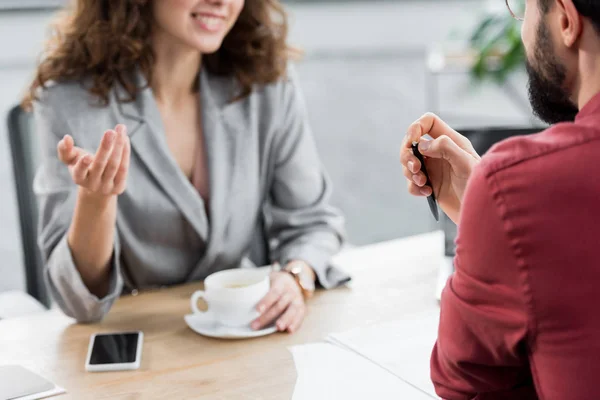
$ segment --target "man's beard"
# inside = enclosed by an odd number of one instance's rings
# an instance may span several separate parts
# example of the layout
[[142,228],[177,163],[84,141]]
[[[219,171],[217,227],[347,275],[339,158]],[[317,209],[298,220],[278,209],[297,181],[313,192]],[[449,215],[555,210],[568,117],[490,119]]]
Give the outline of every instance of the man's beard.
[[568,92],[564,89],[564,85],[566,76],[566,68],[558,59],[554,53],[549,31],[545,23],[541,22],[538,29],[533,59],[534,59],[537,69],[528,59],[526,63],[526,68],[529,80],[528,86],[529,98],[534,114],[543,121],[551,124],[568,121],[573,121],[578,112],[577,106],[570,100]]

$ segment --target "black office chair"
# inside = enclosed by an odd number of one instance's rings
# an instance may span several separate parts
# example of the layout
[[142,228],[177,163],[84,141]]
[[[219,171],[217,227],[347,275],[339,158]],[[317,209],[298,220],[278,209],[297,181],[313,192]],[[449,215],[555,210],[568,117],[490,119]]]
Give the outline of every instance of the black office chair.
[[26,288],[28,293],[46,307],[50,307],[50,298],[43,274],[43,261],[37,245],[37,236],[38,214],[37,201],[33,191],[33,182],[35,173],[39,163],[39,152],[40,152],[33,127],[33,117],[19,106],[15,106],[8,114],[8,134],[12,157],[14,177],[19,213],[23,256],[25,266]]

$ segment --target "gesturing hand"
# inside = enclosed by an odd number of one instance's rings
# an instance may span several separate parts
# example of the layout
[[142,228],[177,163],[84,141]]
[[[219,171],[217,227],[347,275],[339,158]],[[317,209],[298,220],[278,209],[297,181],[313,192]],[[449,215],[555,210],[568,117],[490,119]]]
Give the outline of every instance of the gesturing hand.
[[57,144],[58,158],[68,167],[74,182],[91,194],[103,196],[119,195],[125,191],[130,159],[130,142],[124,125],[117,125],[114,130],[107,130],[104,134],[96,154],[91,154],[75,145],[72,137],[67,135]]

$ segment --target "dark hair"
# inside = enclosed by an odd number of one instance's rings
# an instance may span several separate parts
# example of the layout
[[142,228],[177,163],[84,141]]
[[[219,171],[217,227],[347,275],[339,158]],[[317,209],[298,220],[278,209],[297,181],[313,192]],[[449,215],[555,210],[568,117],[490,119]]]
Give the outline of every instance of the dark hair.
[[[576,8],[581,15],[585,17],[590,19],[594,26],[597,32],[600,33],[600,2],[596,0],[572,0]],[[548,12],[556,1],[557,0],[539,0],[541,10],[544,14]]]
[[[76,0],[73,7],[64,11],[52,28],[52,35],[32,82],[22,104],[26,109],[30,109],[39,89],[43,89],[51,81],[77,80],[90,79],[88,91],[97,97],[103,105],[108,104],[110,90],[118,83],[126,90],[127,97],[121,101],[134,101],[140,88],[135,85],[134,72],[138,68],[150,83],[154,56],[149,38],[152,23],[151,0]],[[241,90],[237,98],[245,97],[251,92],[253,85],[272,83],[284,76],[288,59],[294,52],[286,43],[288,29],[287,16],[280,0],[246,0],[239,17],[217,52],[203,56],[203,66],[213,74],[232,76],[239,82]]]

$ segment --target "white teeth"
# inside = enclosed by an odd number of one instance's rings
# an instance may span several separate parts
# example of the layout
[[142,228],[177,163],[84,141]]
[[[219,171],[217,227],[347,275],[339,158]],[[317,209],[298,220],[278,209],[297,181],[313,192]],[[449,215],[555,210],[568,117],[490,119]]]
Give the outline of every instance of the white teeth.
[[220,25],[221,19],[219,18],[207,16],[203,16],[195,14],[194,18],[198,20],[209,28],[214,28]]

